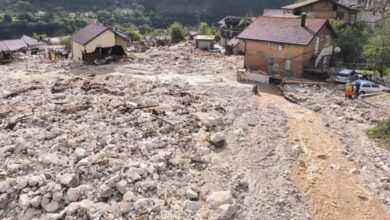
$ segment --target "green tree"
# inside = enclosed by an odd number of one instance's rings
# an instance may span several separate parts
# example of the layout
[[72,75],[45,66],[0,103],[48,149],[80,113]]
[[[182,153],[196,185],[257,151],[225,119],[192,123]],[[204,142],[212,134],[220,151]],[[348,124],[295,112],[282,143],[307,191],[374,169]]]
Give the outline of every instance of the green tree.
[[211,35],[213,34],[213,30],[210,28],[206,22],[201,22],[198,28],[197,33],[200,35]]
[[177,22],[175,22],[169,27],[169,31],[173,42],[179,42],[184,40],[186,36],[186,28],[181,24]]
[[335,41],[336,45],[341,48],[341,53],[339,54],[347,65],[351,64],[355,62],[362,57],[363,46],[366,42],[370,32],[366,27],[358,25],[352,26],[348,24],[341,20],[331,20],[331,24],[335,31],[337,35],[337,39]]
[[378,28],[368,40],[367,44],[364,47],[363,55],[371,68],[378,71],[382,77],[386,74],[386,69],[390,68],[390,19],[387,19],[383,26]]
[[24,12],[26,13],[22,13],[18,15],[18,19],[22,21],[28,22],[32,22],[33,21],[33,17],[30,13]]
[[141,41],[143,39],[143,35],[139,32],[140,31],[133,28],[129,28],[126,32],[128,36],[133,40],[131,41]]
[[6,23],[11,24],[13,20],[12,15],[8,14],[4,14],[4,18],[3,19],[4,23]]

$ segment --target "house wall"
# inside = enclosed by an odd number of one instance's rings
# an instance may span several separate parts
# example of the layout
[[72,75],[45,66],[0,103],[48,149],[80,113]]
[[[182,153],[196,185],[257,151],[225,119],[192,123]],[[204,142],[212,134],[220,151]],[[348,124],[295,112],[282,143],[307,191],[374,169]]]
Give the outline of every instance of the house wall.
[[111,30],[107,30],[96,38],[94,39],[86,45],[85,46],[87,53],[91,53],[94,52],[97,47],[103,47],[101,48],[111,47],[115,46],[116,41],[115,40],[115,35]]
[[212,45],[212,41],[201,40],[197,40],[196,43],[198,49],[211,49]]
[[[240,39],[239,49],[245,53],[245,61],[244,65],[246,69],[261,70],[267,72],[270,74],[275,74],[281,76],[285,76],[299,78],[303,77],[303,70],[305,66],[309,66],[315,59],[316,37],[319,37],[318,54],[320,53],[323,48],[332,44],[333,40],[332,36],[328,28],[324,26],[307,46],[268,42],[262,41],[246,40]],[[286,69],[286,63],[290,61],[291,63],[289,70]],[[270,60],[273,59],[272,65],[270,65]],[[326,40],[328,35],[331,40]]]
[[122,38],[118,36],[113,32],[111,30],[107,30],[107,31],[101,34],[101,35],[94,39],[86,45],[84,46],[79,44],[75,42],[72,42],[73,54],[73,60],[78,61],[82,61],[82,56],[84,49],[87,53],[91,53],[95,52],[96,48],[99,47],[106,48],[116,46],[114,45],[122,46],[125,52],[126,53],[128,42]]
[[116,35],[115,38],[115,45],[122,46],[123,49],[125,53],[126,53],[128,45],[128,41],[127,41],[124,39]]
[[334,4],[332,2],[328,1],[323,1],[317,3],[306,6],[299,9],[298,11],[302,12],[306,12],[309,16],[319,18],[329,18],[338,19],[337,14],[339,13],[343,13],[345,17],[341,18],[341,19],[348,23],[353,23],[353,21],[350,22],[350,16],[351,16],[350,12],[347,8],[341,7],[337,5],[337,9],[333,11],[334,7],[333,9]]
[[76,61],[82,61],[82,54],[85,48],[83,45],[77,43],[72,41],[72,46],[73,60]]

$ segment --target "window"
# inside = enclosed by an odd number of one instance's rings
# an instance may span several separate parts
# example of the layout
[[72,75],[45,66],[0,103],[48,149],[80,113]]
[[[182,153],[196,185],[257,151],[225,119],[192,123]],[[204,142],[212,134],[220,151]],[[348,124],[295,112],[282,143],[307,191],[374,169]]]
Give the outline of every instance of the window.
[[336,12],[336,19],[344,19],[344,12]]
[[283,50],[283,45],[279,44],[276,44],[276,49],[280,51]]
[[331,44],[331,37],[328,35],[326,35],[326,41],[325,45],[328,46]]
[[333,4],[333,11],[337,11],[338,6],[336,5],[338,4]]
[[319,50],[320,39],[317,35],[315,45],[315,54],[318,54]]
[[274,71],[274,58],[269,58],[268,63],[268,73],[272,74]]
[[285,69],[286,71],[290,71],[291,69],[291,59],[286,59],[285,64]]
[[371,84],[371,87],[374,88],[379,88],[379,85],[375,84]]
[[368,83],[366,83],[361,86],[364,88],[370,88],[370,84]]

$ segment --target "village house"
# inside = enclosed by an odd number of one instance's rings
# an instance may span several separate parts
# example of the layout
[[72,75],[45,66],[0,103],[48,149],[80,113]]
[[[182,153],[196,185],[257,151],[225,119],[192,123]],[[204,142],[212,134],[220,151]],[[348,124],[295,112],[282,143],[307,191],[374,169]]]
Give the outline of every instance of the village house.
[[236,37],[247,27],[252,23],[255,18],[251,17],[228,16],[218,22],[219,28],[221,35],[220,41],[219,42],[221,46],[226,47],[228,42],[232,39]]
[[122,56],[126,54],[127,47],[129,42],[129,37],[126,35],[116,30],[97,24],[90,24],[84,28],[79,31],[75,33],[71,36],[73,56],[74,61],[81,61],[92,62],[97,59],[101,59],[110,56]]
[[195,37],[196,47],[197,48],[203,50],[209,50],[214,48],[215,40],[215,36],[211,35],[198,35]]
[[11,40],[4,40],[3,43],[8,47],[11,52],[26,52],[28,49],[28,45],[21,39],[13,39]]
[[21,38],[21,39],[27,46],[28,50],[29,50],[33,53],[35,53],[42,50],[45,50],[47,45],[45,42],[41,41],[31,37],[24,35]]
[[245,60],[244,67],[251,70],[260,70],[272,75],[277,75],[280,77],[289,77],[302,78],[305,68],[310,69],[326,69],[331,63],[331,59],[333,52],[333,40],[336,35],[327,19],[307,18],[304,14],[301,16],[261,17],[257,18],[253,23],[238,36],[240,43],[240,50],[245,52]]
[[332,0],[307,0],[305,1],[289,5],[282,7],[285,15],[301,15],[302,13],[306,13],[308,17],[321,18],[333,19],[337,19],[344,20],[347,24],[352,24],[356,23],[357,17],[357,10],[348,7]]

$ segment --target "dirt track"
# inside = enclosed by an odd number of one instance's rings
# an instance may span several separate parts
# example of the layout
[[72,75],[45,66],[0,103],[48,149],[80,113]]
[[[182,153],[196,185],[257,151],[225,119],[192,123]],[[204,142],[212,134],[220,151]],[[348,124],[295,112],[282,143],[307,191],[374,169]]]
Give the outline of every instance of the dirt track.
[[288,123],[289,137],[290,141],[302,147],[303,153],[294,166],[293,171],[293,177],[294,181],[300,189],[305,201],[308,205],[309,212],[311,219],[390,219],[388,212],[380,201],[376,194],[370,192],[368,188],[356,175],[351,172],[355,169],[354,165],[340,154],[342,145],[337,135],[333,134],[326,128],[321,115],[306,109],[297,105],[291,104],[281,97],[264,94],[262,103],[277,106],[288,116]]

